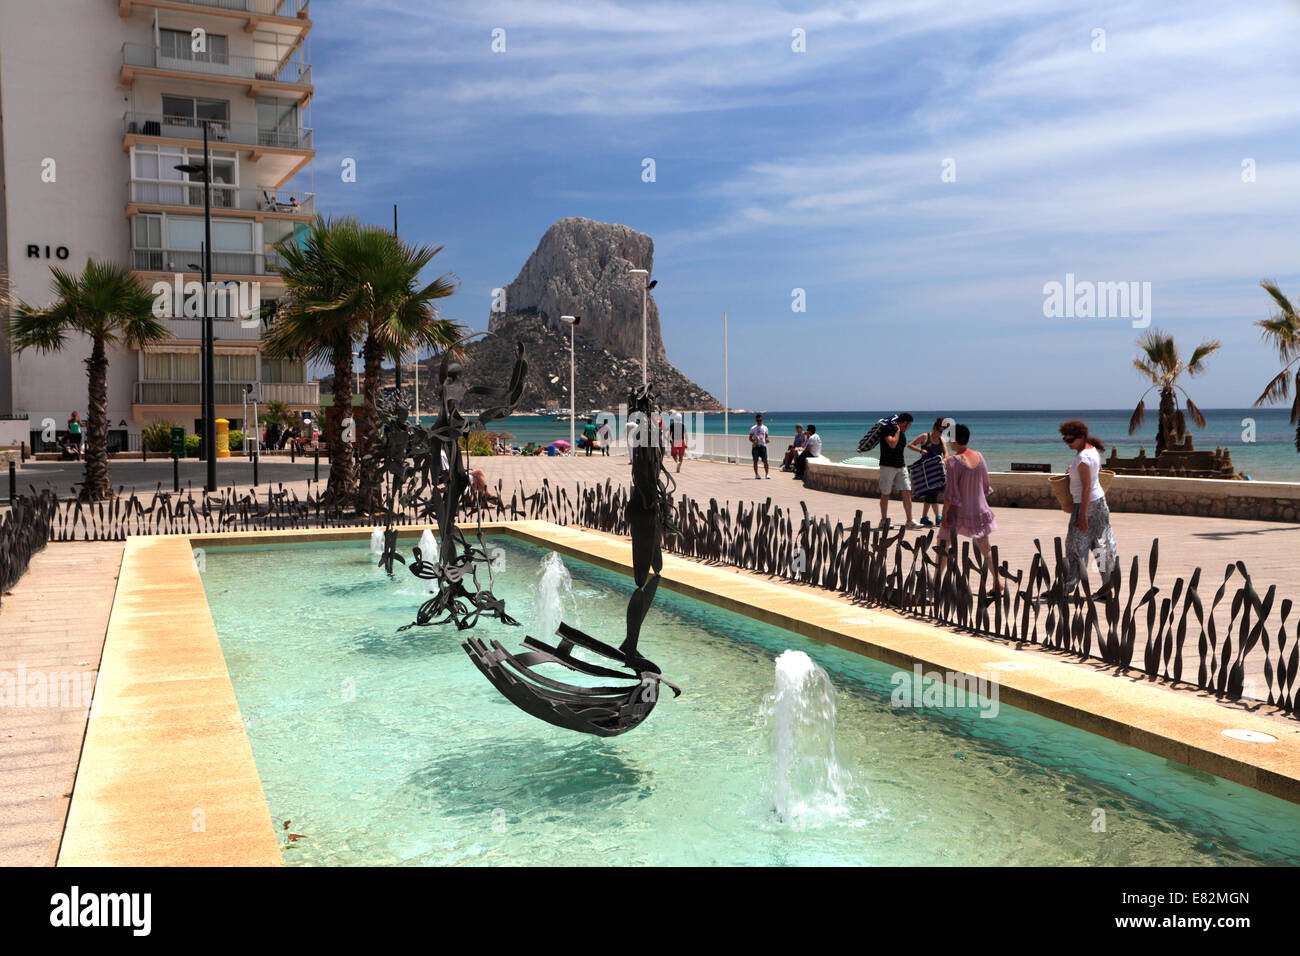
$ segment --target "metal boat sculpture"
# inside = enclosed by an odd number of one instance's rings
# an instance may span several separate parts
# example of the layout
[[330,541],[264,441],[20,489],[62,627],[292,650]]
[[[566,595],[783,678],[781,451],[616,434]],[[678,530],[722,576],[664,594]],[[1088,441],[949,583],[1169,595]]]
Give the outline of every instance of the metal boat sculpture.
[[[489,646],[472,635],[461,645],[485,676],[515,705],[537,718],[574,731],[606,737],[622,734],[642,723],[658,703],[661,683],[679,697],[680,689],[662,677],[660,668],[637,649],[641,628],[658,587],[663,566],[662,537],[670,529],[672,478],[663,466],[662,438],[651,393],[644,386],[629,396],[629,419],[639,423],[632,437],[632,490],[625,509],[632,540],[635,589],[628,604],[625,639],[617,649],[563,622],[556,631],[560,641],[554,646],[529,636],[523,642],[527,650],[512,654],[495,640]],[[620,682],[590,686],[564,682],[537,671],[542,665],[555,665],[578,674]],[[586,652],[588,660],[574,655],[576,647]]]

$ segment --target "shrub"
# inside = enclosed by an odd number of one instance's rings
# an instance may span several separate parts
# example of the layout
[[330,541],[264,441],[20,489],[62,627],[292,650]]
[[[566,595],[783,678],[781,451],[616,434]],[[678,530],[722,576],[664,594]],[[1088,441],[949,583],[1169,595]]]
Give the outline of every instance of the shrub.
[[186,457],[193,457],[197,458],[199,456],[200,438],[197,434],[187,434],[185,439]]
[[173,428],[179,427],[176,423],[166,419],[154,419],[142,430],[142,441],[146,449],[151,453],[170,454],[171,450],[171,432]]
[[232,430],[228,431],[228,447],[231,452],[241,451],[243,447],[243,434],[242,430]]
[[461,438],[460,445],[462,450],[468,449],[471,456],[494,456],[494,437],[496,433],[471,432],[470,434]]

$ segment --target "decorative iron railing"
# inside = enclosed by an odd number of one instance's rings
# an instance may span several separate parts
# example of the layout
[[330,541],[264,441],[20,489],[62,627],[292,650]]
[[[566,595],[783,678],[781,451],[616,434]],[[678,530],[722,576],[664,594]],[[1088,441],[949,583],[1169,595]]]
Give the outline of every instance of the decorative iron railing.
[[53,537],[52,524],[59,509],[59,503],[53,491],[45,490],[39,493],[16,498],[11,509],[0,518],[0,603],[3,603],[3,594],[11,590],[26,571],[33,556],[44,548]]
[[[1243,562],[1228,565],[1209,602],[1201,597],[1202,570],[1177,578],[1167,592],[1156,584],[1160,542],[1154,542],[1144,565],[1135,555],[1126,576],[1118,569],[1095,589],[1085,575],[1079,597],[1064,595],[1065,562],[1060,538],[1045,552],[1039,541],[1028,569],[1013,570],[999,562],[996,546],[990,556],[1003,581],[1000,594],[991,589],[991,566],[965,541],[939,580],[936,575],[941,544],[934,531],[906,538],[902,527],[873,527],[859,512],[850,526],[765,503],[701,504],[683,495],[673,504],[665,545],[673,553],[707,562],[725,564],[834,591],[857,603],[884,607],[982,635],[1047,647],[1084,658],[1099,659],[1125,673],[1189,684],[1229,700],[1256,698],[1293,715],[1300,709],[1300,624],[1288,623],[1294,605],[1272,586],[1260,597]],[[127,535],[374,526],[379,519],[339,508],[324,493],[303,498],[282,488],[277,492],[199,496],[156,492],[147,500],[133,495],[93,504],[65,501],[57,505],[48,527],[49,540],[123,540]],[[626,536],[627,488],[610,483],[571,490],[544,483],[532,493],[520,486],[506,502],[500,482],[495,494],[470,503],[470,511],[486,519],[538,519]],[[397,515],[396,524],[413,524],[411,515]],[[1251,687],[1260,672],[1266,687]]]

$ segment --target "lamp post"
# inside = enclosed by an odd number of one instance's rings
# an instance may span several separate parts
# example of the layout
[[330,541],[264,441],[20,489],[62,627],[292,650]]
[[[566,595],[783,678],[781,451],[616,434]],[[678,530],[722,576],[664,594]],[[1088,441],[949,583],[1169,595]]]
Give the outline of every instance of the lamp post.
[[201,439],[206,459],[206,492],[217,491],[216,473],[214,358],[214,331],[208,302],[212,275],[211,209],[210,200],[211,171],[209,141],[209,120],[201,120],[203,128],[203,164],[178,164],[174,168],[191,176],[198,175],[203,183],[205,239],[203,253],[202,349],[203,388],[202,403],[203,434]]
[[569,325],[571,336],[570,348],[571,358],[570,381],[570,453],[576,455],[575,434],[576,399],[575,390],[575,329],[581,320],[579,316],[563,315],[559,317],[561,321]]
[[646,282],[643,288],[642,319],[642,355],[641,359],[642,369],[642,384],[644,388],[648,385],[647,344],[648,339],[647,326],[647,313],[648,291],[654,288],[657,284],[657,280],[649,281],[649,271],[644,269],[631,269],[628,273],[645,277]]

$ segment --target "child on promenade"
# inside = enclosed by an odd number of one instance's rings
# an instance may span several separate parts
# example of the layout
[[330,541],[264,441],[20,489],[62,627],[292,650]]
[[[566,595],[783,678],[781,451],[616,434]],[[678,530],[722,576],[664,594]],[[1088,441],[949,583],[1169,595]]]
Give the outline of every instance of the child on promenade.
[[[939,536],[945,546],[951,548],[955,560],[958,534],[973,539],[986,561],[991,562],[990,534],[998,528],[987,500],[992,490],[986,463],[982,454],[968,447],[970,431],[966,425],[956,424],[950,453],[945,462],[945,501]],[[991,567],[991,585],[994,595],[1002,591],[996,567]],[[937,583],[942,581],[947,553],[941,550],[939,555]]]
[[1068,470],[1071,495],[1074,502],[1064,547],[1067,565],[1064,595],[1072,594],[1086,570],[1089,551],[1094,555],[1103,584],[1118,562],[1117,545],[1110,522],[1108,506],[1100,481],[1101,459],[1099,453],[1105,450],[1104,443],[1089,434],[1087,425],[1082,420],[1074,419],[1062,423],[1059,428],[1065,442],[1076,454]]
[[[920,452],[923,458],[930,455],[939,455],[945,462],[948,457],[947,443],[943,437],[944,418],[937,418],[928,434],[919,436],[907,445],[908,449]],[[942,518],[939,505],[940,491],[936,491],[922,497],[923,508],[920,524],[925,527],[933,526],[928,512],[933,508],[935,516],[934,523],[938,523]]]
[[807,437],[802,424],[796,424],[795,429],[796,433],[793,443],[789,445],[786,451],[781,468],[782,471],[793,470],[795,460],[804,448]]
[[677,464],[676,471],[680,473],[686,450],[686,430],[683,417],[680,413],[675,412],[671,417],[669,427],[670,452],[672,458]]

